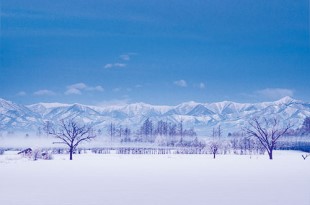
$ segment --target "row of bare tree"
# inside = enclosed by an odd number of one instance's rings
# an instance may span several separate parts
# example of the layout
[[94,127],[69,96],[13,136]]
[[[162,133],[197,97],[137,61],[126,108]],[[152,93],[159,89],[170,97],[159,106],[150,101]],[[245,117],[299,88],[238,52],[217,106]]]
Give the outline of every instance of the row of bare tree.
[[[243,138],[244,146],[243,148],[247,148],[252,149],[254,144],[258,142],[263,149],[267,151],[270,160],[274,159],[273,158],[273,153],[280,138],[286,134],[293,126],[290,124],[281,124],[280,121],[275,118],[271,119],[263,118],[261,119],[255,118],[248,122],[248,126],[243,128],[244,133],[245,131],[246,138]],[[212,139],[209,143],[209,147],[210,151],[213,155],[214,159],[218,153],[220,148],[223,144],[221,139],[222,131],[220,125],[217,129],[213,129]],[[257,141],[251,141],[251,139],[255,139]],[[259,146],[254,146],[259,149]],[[233,147],[235,144],[233,141]]]
[[[244,132],[246,133],[247,137],[256,139],[260,144],[268,153],[269,159],[273,159],[273,152],[279,139],[288,132],[288,130],[293,126],[290,124],[281,124],[279,120],[275,119],[268,119],[264,118],[260,119],[255,118],[249,122],[247,127],[243,128]],[[74,150],[76,149],[81,142],[93,140],[97,136],[91,126],[86,125],[82,125],[78,123],[73,119],[66,121],[62,120],[60,124],[57,127],[48,125],[49,126],[45,126],[45,131],[50,135],[54,136],[54,137],[59,140],[53,143],[62,144],[68,146],[70,155],[70,160],[72,160]],[[211,152],[215,157],[218,152],[221,145],[221,138],[222,132],[220,127],[217,129],[213,129],[212,140],[209,145]],[[151,121],[147,119],[141,128],[146,136],[151,135],[152,131],[150,128]],[[181,142],[183,135],[183,124],[181,124]]]
[[[111,141],[114,139],[119,139],[123,142],[129,142],[133,141],[138,142],[149,142],[153,143],[157,136],[164,136],[167,138],[173,139],[177,136],[181,138],[186,137],[193,137],[197,136],[196,132],[195,132],[194,128],[186,129],[183,124],[183,119],[178,123],[174,123],[161,120],[154,123],[151,119],[147,118],[142,124],[139,129],[134,132],[129,128],[121,125],[115,125],[114,123],[110,123],[107,130]],[[102,133],[101,129],[98,130],[98,135],[101,135]]]

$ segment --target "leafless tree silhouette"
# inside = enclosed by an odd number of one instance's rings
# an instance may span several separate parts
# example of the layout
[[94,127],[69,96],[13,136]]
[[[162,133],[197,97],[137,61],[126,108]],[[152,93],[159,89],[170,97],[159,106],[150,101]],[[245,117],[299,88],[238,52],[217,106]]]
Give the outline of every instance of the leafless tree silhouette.
[[91,127],[92,126],[85,125],[81,125],[72,119],[68,120],[69,121],[62,120],[58,128],[50,127],[47,133],[53,136],[60,141],[54,142],[56,144],[64,144],[68,146],[70,155],[70,160],[72,160],[72,156],[74,151],[82,141],[89,141],[95,138],[96,136]]
[[256,118],[247,123],[250,125],[248,127],[244,128],[244,130],[247,134],[247,135],[251,137],[255,137],[262,145],[266,150],[269,156],[269,159],[273,160],[273,151],[280,137],[284,135],[292,126],[291,124],[283,125],[281,127],[279,120],[275,118],[271,119],[271,120],[264,118],[260,120]]
[[212,154],[213,154],[213,158],[215,159],[216,158],[216,154],[218,154],[219,150],[221,147],[222,143],[220,138],[221,138],[222,133],[222,129],[220,125],[219,125],[217,129],[213,128],[212,136],[212,140],[209,144],[209,149]]

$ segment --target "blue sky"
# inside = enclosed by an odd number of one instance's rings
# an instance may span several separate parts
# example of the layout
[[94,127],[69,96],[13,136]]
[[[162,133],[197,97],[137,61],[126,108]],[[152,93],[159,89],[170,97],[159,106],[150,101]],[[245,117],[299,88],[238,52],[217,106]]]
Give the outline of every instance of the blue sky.
[[84,1],[4,0],[1,5],[1,42],[0,97],[25,104],[44,102],[80,103],[97,105],[139,102],[173,105],[187,101],[210,102],[226,100],[241,102],[253,102],[275,100],[287,95],[301,100],[310,101],[310,57],[309,0],[261,0],[257,1],[239,0],[224,0],[220,1],[206,0],[194,0],[190,1],[174,0],[170,1],[162,0],[151,1],[139,0],[118,1],[92,0]]

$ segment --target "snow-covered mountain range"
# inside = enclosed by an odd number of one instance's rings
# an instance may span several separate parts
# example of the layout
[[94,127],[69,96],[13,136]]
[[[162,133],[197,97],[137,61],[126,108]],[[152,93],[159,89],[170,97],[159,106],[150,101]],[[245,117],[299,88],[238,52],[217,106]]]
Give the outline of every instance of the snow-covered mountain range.
[[34,131],[43,126],[44,121],[50,121],[56,123],[63,119],[67,119],[74,118],[85,123],[90,123],[97,128],[106,129],[108,125],[112,122],[116,124],[130,127],[136,129],[140,126],[145,119],[149,118],[154,121],[163,120],[171,122],[178,122],[182,119],[186,127],[194,127],[198,134],[207,133],[215,126],[220,125],[229,132],[237,130],[246,125],[249,120],[255,116],[276,117],[284,121],[289,121],[297,127],[300,127],[305,117],[310,116],[310,103],[303,102],[289,97],[285,97],[277,101],[257,103],[239,103],[227,101],[212,103],[187,102],[174,106],[161,106],[142,103],[136,103],[120,106],[106,106],[102,107],[77,104],[41,103],[30,105],[20,105],[0,98],[0,127],[2,131]]

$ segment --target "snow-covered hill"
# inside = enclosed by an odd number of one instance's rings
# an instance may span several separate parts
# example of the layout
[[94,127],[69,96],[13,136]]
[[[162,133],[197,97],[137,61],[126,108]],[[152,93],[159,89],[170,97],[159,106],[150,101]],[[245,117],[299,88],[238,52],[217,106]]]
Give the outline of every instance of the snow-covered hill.
[[246,125],[247,121],[255,116],[276,117],[284,121],[289,121],[297,127],[301,125],[305,117],[310,116],[310,103],[304,102],[286,97],[274,102],[252,103],[237,103],[228,101],[213,103],[186,102],[176,106],[158,106],[142,103],[137,103],[120,106],[112,106],[100,107],[77,104],[41,103],[26,106],[17,104],[16,103],[0,99],[0,126],[2,126],[2,130],[35,130],[42,126],[45,121],[50,121],[56,123],[62,119],[74,118],[82,121],[86,123],[90,123],[99,128],[105,129],[112,122],[117,124],[134,128],[138,128],[145,119],[149,118],[154,121],[161,120],[176,122],[183,120],[186,127],[194,127],[199,134],[207,132],[215,126],[220,125],[228,131],[232,131],[237,130]]

